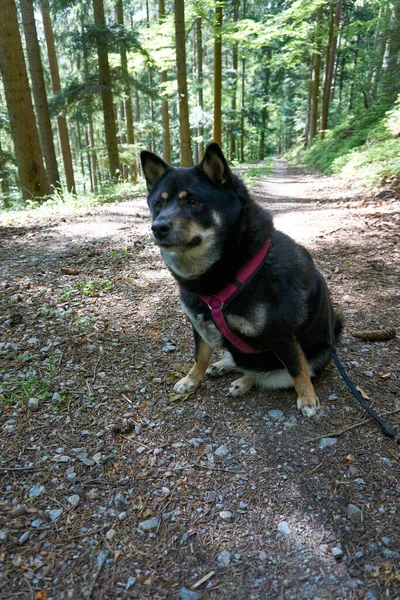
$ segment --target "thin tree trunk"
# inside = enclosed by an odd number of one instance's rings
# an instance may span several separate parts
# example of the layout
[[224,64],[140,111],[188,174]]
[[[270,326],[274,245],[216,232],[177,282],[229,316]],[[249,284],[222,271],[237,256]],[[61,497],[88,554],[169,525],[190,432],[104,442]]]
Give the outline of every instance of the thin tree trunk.
[[[200,118],[203,118],[204,105],[203,90],[203,50],[202,27],[202,18],[197,16],[196,23],[197,58],[197,83],[198,91],[197,100],[200,111]],[[197,130],[197,136],[200,141],[197,141],[197,149],[200,158],[204,153],[204,128],[201,120]]]
[[[230,135],[230,157],[231,161],[235,161],[237,152],[236,145],[236,123],[237,101],[237,83],[238,61],[238,44],[234,43],[232,51],[232,69],[233,73],[232,92],[231,106],[232,116],[232,120]],[[233,22],[236,23],[239,18],[239,8],[240,0],[233,0]]]
[[[151,127],[151,148],[153,152],[156,152],[155,127],[155,116],[153,96],[152,98],[151,94],[149,99],[150,105],[150,118],[152,126]],[[152,92],[153,88],[153,77],[152,68],[150,65],[148,68],[148,80],[149,88]],[[147,26],[149,29],[150,25],[149,2],[150,0],[146,0],[146,16]]]
[[[57,93],[61,91],[61,85],[57,59],[53,32],[50,15],[48,0],[40,0],[40,4],[48,56],[53,93]],[[67,190],[71,192],[75,190],[75,185],[72,158],[68,132],[67,121],[63,115],[57,115],[57,121],[60,143],[67,186]]]
[[93,178],[92,165],[90,149],[90,139],[89,132],[89,128],[88,124],[85,128],[85,144],[87,149],[86,156],[87,163],[89,174],[91,191],[93,194],[94,190]]
[[[108,55],[107,43],[101,33],[96,39],[97,47],[100,85],[102,89],[102,99],[104,122],[105,135],[110,173],[112,178],[116,179],[120,172],[120,164],[118,150],[117,136],[113,100],[112,87]],[[103,0],[93,0],[94,20],[96,26],[105,28],[105,20]]]
[[391,12],[389,6],[386,6],[383,8],[384,12],[379,37],[378,48],[377,53],[378,53],[376,66],[372,89],[372,96],[375,100],[378,96],[378,92],[382,79],[383,69],[383,65],[385,57],[387,46],[389,34]]
[[181,166],[186,167],[193,165],[193,161],[191,145],[189,117],[187,82],[186,61],[185,32],[184,0],[174,0],[175,12],[176,51],[176,53],[179,115],[180,155]]
[[329,109],[332,89],[332,84],[336,54],[336,50],[343,0],[337,0],[334,19],[330,21],[332,24],[332,34],[329,52],[329,60],[327,60],[326,78],[325,78],[323,98],[321,125],[321,137],[324,137],[324,133],[328,126]]
[[2,197],[4,208],[7,209],[10,207],[9,196],[9,188],[5,170],[5,160],[1,143],[1,137],[0,139],[0,177]]
[[270,64],[272,56],[272,47],[268,45],[266,53],[266,65],[264,69],[263,101],[263,104],[261,112],[261,131],[260,136],[259,159],[264,161],[265,155],[265,136],[268,124],[269,115],[267,106],[268,104],[270,88]]
[[46,166],[46,170],[49,183],[55,190],[60,184],[60,180],[54,142],[49,109],[46,91],[42,64],[34,14],[33,0],[20,0],[23,27],[26,43],[30,74],[31,78],[33,95],[36,111],[40,141],[43,154]]
[[319,105],[320,81],[321,57],[322,41],[321,37],[322,15],[323,7],[319,6],[316,11],[316,25],[315,48],[315,52],[313,56],[313,71],[312,80],[311,103],[310,128],[309,131],[309,143],[312,144],[317,133],[317,129]]
[[[241,109],[240,132],[240,161],[243,163],[245,159],[244,147],[245,135],[245,82],[246,64],[246,60],[243,52],[242,58],[241,89]],[[246,0],[243,0],[243,13],[242,18],[245,19],[246,17]]]
[[[168,82],[168,75],[165,69],[161,71],[160,78],[164,96],[162,100],[162,112],[163,134],[163,158],[169,165],[171,162],[171,143],[170,134],[169,111],[168,102],[166,94],[166,85]],[[165,22],[165,0],[159,0],[159,19],[161,24]]]
[[94,133],[94,129],[92,116],[89,116],[89,140],[91,152],[90,151],[91,157],[91,161],[93,184],[93,190],[96,194],[98,190],[98,176],[97,155],[95,149]]
[[222,146],[222,114],[221,110],[222,96],[222,49],[221,38],[222,16],[222,4],[217,0],[215,12],[214,52],[214,106],[213,129],[213,140]]
[[2,12],[0,20],[0,70],[4,87],[16,160],[23,197],[27,198],[46,196],[50,191],[41,151],[38,132],[30,92],[20,35],[15,2],[11,0],[2,0]]
[[383,89],[388,103],[393,103],[400,91],[400,74],[399,70],[400,40],[400,1],[396,1],[394,5],[388,39],[387,63],[384,75],[384,84]]
[[[135,141],[135,132],[133,122],[132,99],[131,90],[128,79],[129,76],[127,54],[123,43],[120,48],[121,69],[124,81],[125,109],[125,119],[127,131],[127,143],[133,148]],[[124,26],[124,20],[122,0],[117,0],[115,5],[118,25]],[[133,160],[130,166],[131,172],[131,179],[135,184],[137,181],[137,173],[136,160]]]
[[[356,40],[356,44],[354,54],[354,59],[353,70],[355,74],[357,70],[358,57],[359,49],[360,36],[358,32]],[[351,81],[349,97],[348,110],[352,111],[354,107],[354,79]]]

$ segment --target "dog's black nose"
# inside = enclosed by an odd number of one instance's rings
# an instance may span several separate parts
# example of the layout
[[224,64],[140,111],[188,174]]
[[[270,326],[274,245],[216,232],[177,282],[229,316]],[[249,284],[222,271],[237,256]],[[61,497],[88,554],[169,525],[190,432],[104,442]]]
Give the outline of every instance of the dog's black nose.
[[162,220],[160,221],[155,221],[152,225],[152,229],[154,236],[158,239],[162,239],[166,237],[169,233],[171,229],[171,224],[167,221]]

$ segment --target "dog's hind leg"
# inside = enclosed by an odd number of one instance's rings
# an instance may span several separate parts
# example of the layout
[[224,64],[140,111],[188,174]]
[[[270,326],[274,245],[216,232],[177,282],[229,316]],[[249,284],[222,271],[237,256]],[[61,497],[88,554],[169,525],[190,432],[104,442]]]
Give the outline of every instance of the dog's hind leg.
[[236,366],[231,355],[227,351],[224,358],[214,363],[208,367],[206,374],[212,377],[217,377],[222,376],[234,370]]
[[195,363],[187,375],[175,384],[174,391],[179,394],[183,394],[195,391],[203,379],[210,362],[211,357],[213,350],[213,348],[203,340],[194,329],[195,351]]
[[315,415],[320,405],[318,397],[316,396],[314,388],[310,378],[309,367],[306,357],[297,339],[292,339],[290,343],[281,344],[279,348],[274,349],[274,351],[283,363],[293,380],[294,386],[298,395],[297,403],[297,407],[304,416],[311,417]]

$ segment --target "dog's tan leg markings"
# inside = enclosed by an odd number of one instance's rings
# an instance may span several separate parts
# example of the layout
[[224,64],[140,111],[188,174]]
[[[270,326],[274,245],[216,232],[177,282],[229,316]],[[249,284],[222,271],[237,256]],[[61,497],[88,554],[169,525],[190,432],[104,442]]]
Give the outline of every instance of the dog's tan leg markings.
[[235,397],[243,395],[249,391],[255,384],[254,378],[249,375],[245,375],[232,383],[228,391],[228,396]]
[[318,397],[316,396],[314,388],[309,375],[307,361],[303,351],[297,342],[297,350],[299,362],[299,374],[293,378],[295,388],[298,395],[297,403],[297,407],[304,416],[311,417],[315,415],[320,405]]
[[222,376],[230,372],[236,368],[231,357],[229,356],[216,362],[209,366],[206,372],[209,376],[213,377],[217,377]]
[[174,391],[179,394],[183,394],[191,392],[195,390],[203,379],[210,362],[213,350],[204,340],[200,338],[197,343],[195,363],[187,375],[175,384]]

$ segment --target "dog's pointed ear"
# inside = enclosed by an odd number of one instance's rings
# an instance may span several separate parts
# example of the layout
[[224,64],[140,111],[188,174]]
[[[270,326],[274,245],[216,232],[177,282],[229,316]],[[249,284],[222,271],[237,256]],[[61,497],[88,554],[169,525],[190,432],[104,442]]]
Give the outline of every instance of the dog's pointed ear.
[[215,141],[207,146],[204,156],[199,166],[203,169],[206,174],[215,182],[222,184],[228,183],[232,175],[232,174],[230,169],[219,145]]
[[146,181],[148,192],[150,193],[158,179],[168,171],[172,168],[159,157],[153,153],[148,151],[142,151],[140,155],[143,170]]

